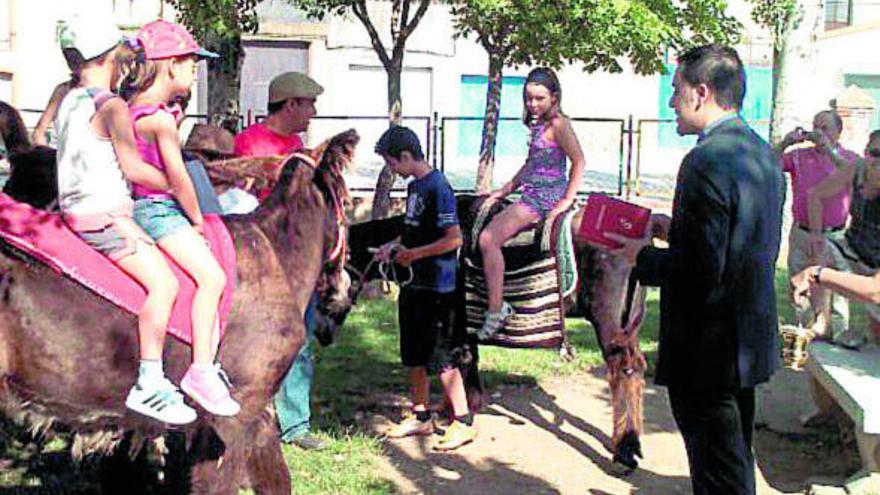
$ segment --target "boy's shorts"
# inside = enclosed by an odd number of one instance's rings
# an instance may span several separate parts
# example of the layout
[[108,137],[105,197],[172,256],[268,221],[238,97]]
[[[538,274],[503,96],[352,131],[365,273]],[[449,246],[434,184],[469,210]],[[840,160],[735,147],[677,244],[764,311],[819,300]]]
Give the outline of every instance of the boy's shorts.
[[455,359],[456,350],[464,344],[455,331],[454,293],[445,294],[426,289],[412,288],[403,288],[400,293],[399,300],[400,351],[402,364],[407,367],[425,367],[430,375],[436,374],[447,368],[457,366]]
[[143,230],[136,225],[131,217],[115,217],[111,223],[97,230],[76,231],[76,234],[92,247],[112,260],[117,261],[137,252],[137,243],[141,242],[151,245],[155,243]]
[[163,238],[189,228],[193,227],[175,199],[143,197],[134,199],[134,220],[152,239],[159,241]]

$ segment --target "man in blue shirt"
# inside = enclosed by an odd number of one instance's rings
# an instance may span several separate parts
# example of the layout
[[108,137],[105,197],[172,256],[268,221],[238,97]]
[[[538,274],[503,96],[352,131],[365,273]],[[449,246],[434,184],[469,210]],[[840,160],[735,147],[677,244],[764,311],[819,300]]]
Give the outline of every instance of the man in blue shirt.
[[428,404],[429,374],[438,374],[453,410],[454,419],[433,448],[440,450],[453,450],[472,441],[476,435],[456,357],[466,345],[464,336],[455,332],[454,295],[456,284],[456,251],[463,244],[453,191],[444,175],[426,162],[417,136],[407,127],[392,126],[380,137],[375,149],[394,172],[406,178],[414,177],[408,186],[407,206],[404,230],[400,238],[382,246],[377,254],[378,259],[413,267],[413,281],[401,289],[399,300],[400,347],[402,364],[408,368],[412,408],[400,423],[386,432],[389,438],[399,438],[414,435],[429,435],[435,431]]

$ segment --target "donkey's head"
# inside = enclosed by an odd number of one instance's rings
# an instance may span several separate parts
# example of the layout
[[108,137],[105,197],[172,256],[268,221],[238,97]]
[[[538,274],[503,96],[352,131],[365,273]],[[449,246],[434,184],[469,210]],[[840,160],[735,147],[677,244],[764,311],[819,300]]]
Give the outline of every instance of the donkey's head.
[[351,300],[349,296],[351,281],[344,267],[348,257],[347,222],[344,208],[349,199],[349,195],[342,174],[352,163],[355,148],[359,141],[358,133],[352,129],[339,134],[321,144],[316,150],[319,157],[315,175],[315,182],[322,191],[332,208],[333,215],[328,216],[328,222],[324,230],[325,253],[322,274],[318,284],[319,300],[315,332],[320,341],[330,340],[344,321],[351,308]]
[[638,335],[645,313],[645,298],[646,290],[642,287],[638,287],[630,311],[629,321],[614,334],[606,350],[606,358],[608,370],[607,377],[611,391],[614,426],[612,440],[612,446],[614,453],[614,460],[629,469],[635,469],[638,463],[635,456],[642,457],[639,438],[642,428],[642,396],[645,383],[644,375],[647,365],[645,358],[640,350]]

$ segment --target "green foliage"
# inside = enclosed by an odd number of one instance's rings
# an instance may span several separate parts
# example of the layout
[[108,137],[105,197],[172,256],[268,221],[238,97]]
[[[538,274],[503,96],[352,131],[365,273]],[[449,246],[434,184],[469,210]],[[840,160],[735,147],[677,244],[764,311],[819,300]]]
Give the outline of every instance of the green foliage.
[[358,4],[366,3],[365,1],[355,0],[288,0],[288,2],[300,8],[307,13],[308,16],[314,19],[322,20],[328,14],[341,16],[346,14],[349,9],[353,9]]
[[199,42],[221,56],[216,60],[209,60],[209,71],[216,69],[223,73],[234,75],[237,82],[242,50],[240,42],[242,33],[256,33],[258,29],[258,21],[255,9],[260,0],[169,0],[178,13],[179,21],[185,25]]
[[799,14],[797,0],[749,0],[753,6],[751,15],[753,20],[759,25],[768,29],[771,33],[775,45],[779,47],[787,34],[790,30],[799,20]]
[[564,0],[537,3],[529,0],[457,0],[452,6],[457,36],[474,34],[491,55],[501,57],[505,65],[547,65],[557,69],[565,63],[581,62],[588,72],[600,70],[621,72],[621,61],[625,59],[632,63],[637,73],[653,73],[663,69],[663,50],[680,49],[709,42],[732,44],[738,40],[741,23],[725,13],[727,5],[725,0]]
[[258,26],[255,8],[259,0],[170,0],[171,5],[178,11],[180,21],[185,24],[197,39],[216,38],[235,38],[240,37],[242,33],[256,33]]

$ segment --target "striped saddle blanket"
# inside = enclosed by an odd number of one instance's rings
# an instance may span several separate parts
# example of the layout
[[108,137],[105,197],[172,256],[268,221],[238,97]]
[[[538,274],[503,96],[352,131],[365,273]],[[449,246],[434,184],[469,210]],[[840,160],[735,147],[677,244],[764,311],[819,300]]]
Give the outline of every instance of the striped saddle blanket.
[[[564,215],[559,215],[554,227],[544,222],[523,231],[506,243],[502,250],[505,262],[504,300],[512,305],[516,313],[499,333],[480,344],[516,348],[551,348],[561,346],[564,340],[564,308],[555,245],[551,240],[556,235]],[[464,279],[466,326],[468,332],[472,334],[479,330],[485,318],[486,302],[486,287],[478,244],[479,233],[508,202],[499,202],[492,205],[482,205],[478,198],[467,211],[458,210],[462,220],[464,243],[462,251],[460,273]]]

